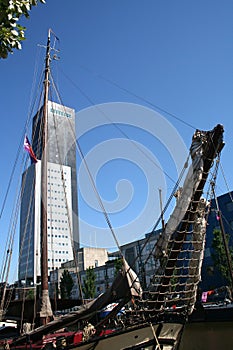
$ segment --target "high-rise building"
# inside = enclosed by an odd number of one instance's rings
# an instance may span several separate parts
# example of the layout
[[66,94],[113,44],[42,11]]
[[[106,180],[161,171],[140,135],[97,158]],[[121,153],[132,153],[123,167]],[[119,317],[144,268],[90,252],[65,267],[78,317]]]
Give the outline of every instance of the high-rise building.
[[[48,238],[48,273],[52,270],[60,267],[60,264],[73,259],[73,247],[76,251],[79,247],[78,216],[77,193],[76,158],[75,127],[75,113],[73,109],[48,101],[48,138],[47,149],[48,153],[47,180],[47,216]],[[19,265],[19,280],[26,280],[35,284],[40,274],[40,244],[41,228],[40,224],[41,204],[41,160],[43,156],[42,151],[42,142],[43,114],[41,108],[35,116],[33,120],[32,135],[32,147],[38,160],[37,164],[31,164],[22,177],[22,190],[20,224],[20,242]]]

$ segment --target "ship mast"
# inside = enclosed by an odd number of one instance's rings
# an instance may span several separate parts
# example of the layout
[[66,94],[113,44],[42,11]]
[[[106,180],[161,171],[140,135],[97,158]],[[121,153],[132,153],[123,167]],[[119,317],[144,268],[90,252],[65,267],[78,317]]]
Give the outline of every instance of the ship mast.
[[50,60],[51,62],[50,53],[50,36],[51,30],[49,29],[48,33],[48,37],[46,49],[45,67],[44,82],[44,91],[43,108],[42,131],[42,147],[41,170],[41,301],[39,315],[41,325],[47,324],[53,314],[52,311],[49,297],[48,284],[48,258],[47,235],[47,173],[48,151],[48,98],[49,90]]

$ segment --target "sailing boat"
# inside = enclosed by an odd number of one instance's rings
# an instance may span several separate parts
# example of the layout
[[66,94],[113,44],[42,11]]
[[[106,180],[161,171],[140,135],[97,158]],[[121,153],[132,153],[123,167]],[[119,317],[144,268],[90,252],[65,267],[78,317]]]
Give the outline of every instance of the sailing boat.
[[[109,290],[90,304],[79,308],[79,310],[41,327],[14,341],[11,346],[15,348],[26,342],[28,338],[35,344],[46,333],[52,333],[54,340],[54,331],[79,321],[91,320],[94,314],[111,302],[118,301],[119,303],[111,312],[105,320],[95,324],[96,333],[84,341],[76,336],[81,333],[70,334],[66,337],[63,333],[64,341],[67,349],[89,349],[93,346],[97,349],[129,349],[136,349],[160,347],[164,346],[168,349],[178,349],[184,325],[189,314],[192,314],[196,298],[197,286],[200,279],[200,270],[204,246],[204,237],[206,226],[206,217],[208,205],[201,196],[209,171],[214,159],[219,153],[223,146],[222,138],[223,134],[223,129],[221,125],[217,125],[212,131],[204,132],[199,130],[195,132],[190,150],[192,155],[192,166],[184,183],[183,189],[177,200],[177,204],[156,246],[155,254],[160,256],[160,264],[158,273],[154,275],[151,289],[140,298],[141,290],[136,277],[125,261],[122,269],[115,282]],[[110,319],[115,317],[121,307],[127,304],[133,295],[137,305],[136,309],[128,312],[123,320],[124,328],[114,329],[109,333],[104,333],[104,327]],[[129,284],[125,285],[125,278],[129,280]],[[58,332],[59,337],[63,336]]]
[[[82,306],[78,310],[51,322],[52,312],[48,291],[47,224],[47,161],[46,149],[47,131],[47,111],[50,64],[50,30],[47,45],[45,68],[43,115],[44,120],[42,149],[45,153],[41,165],[42,177],[41,229],[42,235],[41,242],[41,270],[42,282],[41,305],[39,312],[39,317],[41,326],[10,342],[9,346],[13,349],[20,348],[43,348],[51,346],[56,342],[57,347],[69,349],[129,349],[178,349],[184,325],[188,316],[192,314],[195,303],[201,268],[209,203],[202,199],[203,190],[211,167],[223,148],[223,126],[217,125],[212,131],[205,131],[197,130],[194,135],[190,149],[192,161],[183,188],[176,191],[177,201],[174,211],[163,230],[155,248],[154,254],[159,266],[152,279],[152,284],[148,291],[142,292],[138,278],[122,256],[122,267],[111,287],[102,295],[90,303]],[[85,322],[92,320],[94,315],[112,302],[118,303],[104,320],[98,321],[94,326],[95,330],[88,324],[84,327]],[[113,328],[108,328],[109,320],[114,320],[120,309],[133,299],[134,303],[133,309],[126,312],[120,323]],[[60,329],[77,323],[81,328],[76,332],[53,333]],[[43,339],[44,334],[49,335]]]

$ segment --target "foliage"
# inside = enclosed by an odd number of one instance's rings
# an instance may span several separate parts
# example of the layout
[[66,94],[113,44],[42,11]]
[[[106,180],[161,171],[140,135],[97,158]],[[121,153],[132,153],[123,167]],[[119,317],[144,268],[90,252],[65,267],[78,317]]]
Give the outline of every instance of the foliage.
[[170,290],[173,292],[177,291],[176,290],[177,285],[179,282],[178,271],[179,270],[175,269],[171,277],[170,282]]
[[19,19],[24,16],[24,17],[29,18],[29,11],[31,10],[32,6],[36,6],[38,2],[45,3],[45,0],[0,0],[0,58],[7,58],[8,53],[13,53],[13,49],[21,49],[21,41],[25,40],[24,33],[26,28],[22,26],[18,23]]
[[73,279],[72,278],[68,270],[64,270],[61,277],[60,281],[60,285],[61,297],[62,299],[66,299],[70,298],[72,289],[74,285]]
[[115,270],[114,275],[116,276],[118,273],[120,269],[121,271],[123,260],[122,262],[122,258],[117,258],[119,259],[114,260],[114,264]]
[[[230,278],[227,260],[225,249],[222,237],[221,231],[216,229],[213,232],[214,239],[213,237],[212,247],[214,251],[211,255],[213,260],[214,264],[217,268],[223,277],[230,283]],[[229,249],[230,253],[231,261],[232,267],[233,265],[233,249],[231,248]],[[229,246],[229,235],[227,233],[226,237],[227,243]]]
[[30,289],[27,291],[26,298],[28,300],[34,300],[35,298],[35,293],[34,289]]
[[84,297],[87,299],[91,299],[95,297],[95,284],[96,276],[94,272],[94,268],[92,267],[90,267],[86,269],[86,277],[84,281],[83,289]]

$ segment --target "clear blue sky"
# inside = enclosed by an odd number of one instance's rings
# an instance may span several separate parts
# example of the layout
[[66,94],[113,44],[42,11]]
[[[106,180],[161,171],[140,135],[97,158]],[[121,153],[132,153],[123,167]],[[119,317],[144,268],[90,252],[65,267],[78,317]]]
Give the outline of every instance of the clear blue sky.
[[[186,123],[203,130],[210,129],[218,123],[224,124],[226,145],[222,155],[222,165],[229,188],[233,189],[231,157],[233,150],[232,126],[233,96],[233,2],[226,0],[221,1],[153,0],[142,1],[134,0],[91,0],[80,1],[48,0],[46,5],[40,4],[30,12],[30,19],[21,21],[27,27],[26,38],[21,51],[16,51],[5,60],[0,61],[1,85],[1,144],[0,203],[2,204],[26,119],[28,114],[32,91],[35,62],[42,59],[44,52],[37,44],[46,44],[48,28],[52,28],[60,40],[60,59],[54,72],[64,104],[80,111],[92,105],[113,102],[135,103],[152,109],[143,99],[173,114],[185,122],[182,123],[165,113],[161,113],[184,140],[185,145],[189,147],[194,129],[185,124]],[[117,155],[115,159],[105,164],[97,176],[97,187],[104,199],[109,202],[116,201],[116,207],[111,207],[114,213],[111,217],[114,227],[123,226],[140,216],[144,203],[148,200],[145,177],[143,173],[144,162],[140,169],[133,160],[119,160]],[[148,133],[142,125],[142,130],[131,125],[122,126],[122,131],[146,148],[159,162],[164,171],[169,174],[174,181],[177,177],[171,153],[176,150],[176,141],[173,149],[166,153],[163,146]],[[81,225],[81,244],[114,246],[113,240],[107,241],[104,234],[99,233],[98,227],[106,227],[102,218],[88,208],[80,193],[80,215],[82,220],[89,223],[91,227]],[[118,129],[108,126],[103,126],[79,138],[85,153],[96,147],[99,142],[125,137]],[[158,216],[158,187],[166,188],[168,194],[174,183],[167,177],[159,174],[158,168],[152,166],[150,181],[155,203],[151,208],[150,215],[155,221]],[[119,239],[120,244],[142,237],[151,228],[152,222],[143,218],[144,224],[120,232]],[[4,242],[7,232],[7,224],[13,203],[14,189],[10,196],[0,225],[1,235]],[[119,210],[115,188],[116,184],[121,179],[127,179],[132,183],[121,182],[119,188],[125,210]],[[228,191],[220,173],[219,174],[217,195]],[[132,93],[130,94],[104,80],[109,80]],[[18,253],[17,239],[14,256]]]

